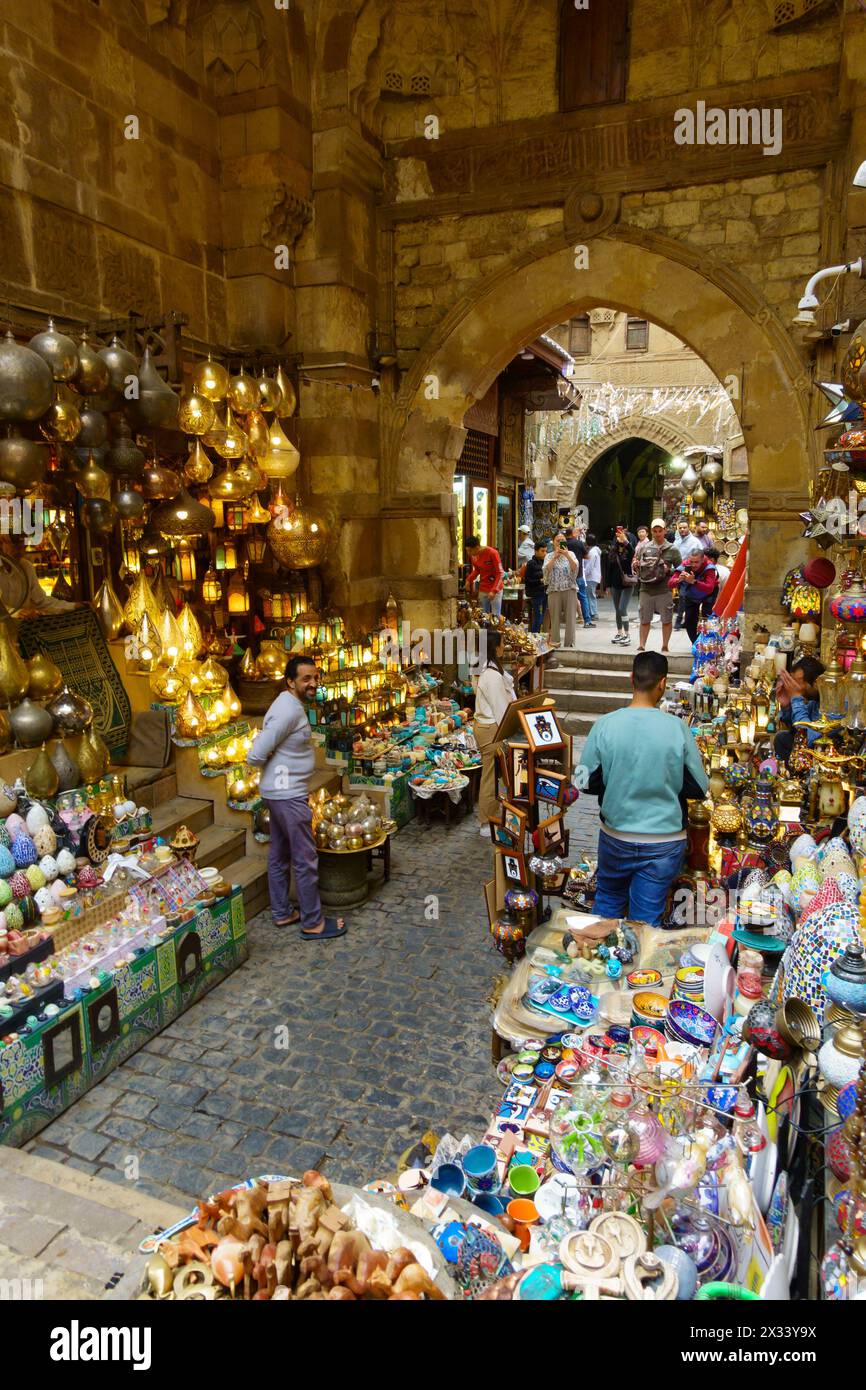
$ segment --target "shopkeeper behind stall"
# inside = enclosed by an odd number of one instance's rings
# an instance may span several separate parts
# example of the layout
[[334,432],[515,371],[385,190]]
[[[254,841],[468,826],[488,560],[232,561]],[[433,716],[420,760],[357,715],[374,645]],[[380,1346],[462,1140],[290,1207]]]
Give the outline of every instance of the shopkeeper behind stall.
[[[28,581],[28,592],[23,604],[14,617],[26,618],[70,611],[81,605],[47,595],[39,584],[34,566],[26,557],[25,539],[23,535],[3,533],[0,537],[0,553],[19,565]],[[13,575],[4,567],[0,567],[0,599],[8,609],[16,587]]]
[[473,580],[478,579],[479,600],[483,611],[496,617],[500,617],[504,584],[504,570],[499,552],[493,546],[482,546],[478,537],[472,536],[466,540],[466,548],[471,567],[465,582],[467,595],[473,596]]
[[[819,694],[816,683],[825,670],[824,665],[814,657],[802,657],[793,664],[790,672],[783,670],[777,679],[776,694],[780,708],[779,712],[780,722],[788,727],[778,731],[774,741],[774,750],[778,756],[787,760],[793,748],[795,732],[792,726],[804,721],[815,722],[820,719]],[[819,736],[819,730],[806,729],[807,743],[810,747]]]
[[489,821],[499,815],[499,803],[495,794],[495,733],[508,707],[516,697],[513,677],[504,668],[500,659],[502,635],[495,631],[486,631],[481,634],[487,645],[483,649],[485,663],[477,680],[475,714],[473,729],[481,757],[482,766],[477,811],[482,834],[490,835]]
[[[270,813],[270,838],[268,864],[269,894],[274,925],[283,928],[301,923],[300,939],[319,941],[346,935],[344,919],[323,917],[318,884],[318,854],[312,831],[312,811],[308,799],[310,778],[316,765],[311,730],[304,703],[314,701],[320,675],[313,659],[300,654],[291,656],[286,669],[287,690],[279,695],[269,708],[246,761],[251,765],[263,767],[259,791]],[[295,909],[289,898],[289,884],[293,867],[300,909]]]

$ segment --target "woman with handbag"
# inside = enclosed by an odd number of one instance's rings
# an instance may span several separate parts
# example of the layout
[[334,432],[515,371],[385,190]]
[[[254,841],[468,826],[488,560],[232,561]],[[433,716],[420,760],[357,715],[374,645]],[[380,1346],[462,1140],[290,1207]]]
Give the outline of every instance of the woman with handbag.
[[608,558],[608,581],[614,605],[617,628],[617,632],[611,643],[625,646],[630,644],[628,610],[631,594],[636,582],[632,569],[635,552],[624,525],[618,525]]

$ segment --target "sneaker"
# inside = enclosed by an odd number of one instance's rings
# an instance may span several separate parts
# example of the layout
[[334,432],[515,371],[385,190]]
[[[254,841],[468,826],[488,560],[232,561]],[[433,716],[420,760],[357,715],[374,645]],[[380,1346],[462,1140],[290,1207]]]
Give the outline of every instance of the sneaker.
[[622,644],[626,639],[624,633],[617,633],[611,640],[612,644]]
[[630,637],[627,635],[625,635],[621,643],[622,646],[630,645]]

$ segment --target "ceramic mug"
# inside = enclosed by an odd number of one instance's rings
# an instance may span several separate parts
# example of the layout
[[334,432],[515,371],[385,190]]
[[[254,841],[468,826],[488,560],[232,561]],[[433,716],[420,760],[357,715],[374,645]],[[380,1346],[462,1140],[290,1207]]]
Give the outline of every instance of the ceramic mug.
[[539,1215],[535,1203],[525,1198],[518,1198],[509,1202],[506,1209],[508,1215],[514,1223],[514,1234],[520,1242],[521,1249],[525,1251],[529,1249],[531,1234],[531,1227],[539,1221]]
[[493,1146],[482,1144],[469,1149],[463,1159],[463,1168],[469,1190],[473,1193],[491,1193],[497,1185],[497,1157]]
[[509,1189],[513,1198],[532,1198],[540,1186],[540,1178],[535,1169],[529,1165],[521,1164],[510,1168],[508,1176]]

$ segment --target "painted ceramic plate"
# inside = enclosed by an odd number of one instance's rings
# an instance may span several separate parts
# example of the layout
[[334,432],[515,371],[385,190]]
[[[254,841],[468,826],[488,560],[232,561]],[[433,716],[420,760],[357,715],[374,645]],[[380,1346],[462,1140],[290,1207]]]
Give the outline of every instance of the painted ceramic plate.
[[666,1024],[673,1030],[675,1038],[681,1041],[692,1042],[702,1046],[710,1046],[718,1028],[718,1021],[708,1011],[689,1001],[681,1000],[672,1000],[668,1008]]
[[729,1003],[733,996],[736,978],[725,948],[719,943],[709,943],[704,968],[704,1008],[721,1022],[728,1011]]
[[626,976],[629,989],[636,990],[650,990],[662,984],[662,975],[658,970],[650,969],[634,970]]
[[631,1040],[638,1043],[643,1049],[653,1044],[658,1050],[659,1059],[665,1059],[666,1055],[665,1046],[666,1040],[660,1030],[644,1025],[640,1025],[631,1029]]
[[668,1008],[668,999],[663,995],[656,992],[645,991],[635,995],[633,1001],[633,1012],[649,1019],[660,1021],[664,1019]]

